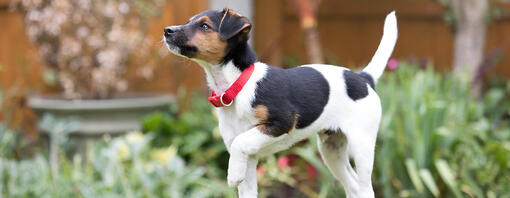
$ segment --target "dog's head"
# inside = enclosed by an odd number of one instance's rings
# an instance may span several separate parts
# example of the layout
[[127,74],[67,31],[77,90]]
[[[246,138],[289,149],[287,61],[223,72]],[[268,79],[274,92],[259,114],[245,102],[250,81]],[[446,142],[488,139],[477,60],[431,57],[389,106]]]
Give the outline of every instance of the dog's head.
[[208,10],[190,18],[186,24],[177,26],[169,26],[164,29],[164,36],[165,42],[169,50],[175,54],[183,56],[192,59],[203,61],[214,64],[225,62],[231,51],[241,44],[246,44],[249,37],[249,33],[251,29],[251,24],[248,18],[244,17],[237,13],[227,8],[219,11],[215,10]]

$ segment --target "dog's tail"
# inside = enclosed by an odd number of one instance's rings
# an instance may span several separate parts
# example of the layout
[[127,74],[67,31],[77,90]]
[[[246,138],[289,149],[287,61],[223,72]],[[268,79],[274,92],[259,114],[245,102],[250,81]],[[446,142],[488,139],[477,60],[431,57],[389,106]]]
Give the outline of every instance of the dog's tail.
[[363,70],[363,72],[370,74],[375,84],[379,78],[382,74],[392,53],[396,43],[398,35],[396,15],[395,17],[395,11],[393,11],[387,15],[385,21],[384,25],[383,36],[378,48],[375,54],[370,62]]

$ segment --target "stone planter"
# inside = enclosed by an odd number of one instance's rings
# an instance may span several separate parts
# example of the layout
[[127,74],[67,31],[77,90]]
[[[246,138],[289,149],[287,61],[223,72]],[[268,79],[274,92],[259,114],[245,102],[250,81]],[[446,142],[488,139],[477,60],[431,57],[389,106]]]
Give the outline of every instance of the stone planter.
[[[77,127],[68,133],[68,137],[76,143],[77,152],[85,154],[87,142],[92,141],[104,135],[110,135],[114,136],[131,131],[141,129],[140,122],[141,118],[149,113],[167,108],[170,103],[174,101],[173,96],[162,94],[137,94],[139,95],[122,96],[111,99],[93,100],[67,100],[55,95],[37,95],[29,97],[28,104],[36,113],[41,119],[45,113],[53,115],[56,120],[72,119],[78,121]],[[38,128],[43,134],[48,135],[51,129],[39,124]]]

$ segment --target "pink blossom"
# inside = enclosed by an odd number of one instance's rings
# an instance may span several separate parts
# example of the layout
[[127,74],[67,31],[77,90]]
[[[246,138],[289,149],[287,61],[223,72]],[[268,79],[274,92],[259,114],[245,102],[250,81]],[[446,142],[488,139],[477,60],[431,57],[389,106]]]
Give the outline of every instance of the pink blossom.
[[277,165],[278,168],[282,169],[289,166],[290,165],[290,161],[291,161],[290,157],[286,156],[282,156],[278,158]]
[[265,170],[262,166],[258,166],[260,167],[257,167],[257,176],[264,176],[265,174]]
[[389,70],[393,70],[397,69],[398,65],[398,60],[396,58],[393,58],[389,59],[389,60],[387,64],[387,69]]

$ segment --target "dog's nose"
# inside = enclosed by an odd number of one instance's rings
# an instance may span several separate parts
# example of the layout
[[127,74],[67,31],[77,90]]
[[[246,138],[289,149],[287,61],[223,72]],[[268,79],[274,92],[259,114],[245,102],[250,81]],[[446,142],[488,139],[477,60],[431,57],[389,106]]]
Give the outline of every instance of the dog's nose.
[[172,34],[176,31],[176,27],[174,26],[168,26],[164,28],[164,35],[167,37],[171,36],[171,34]]

